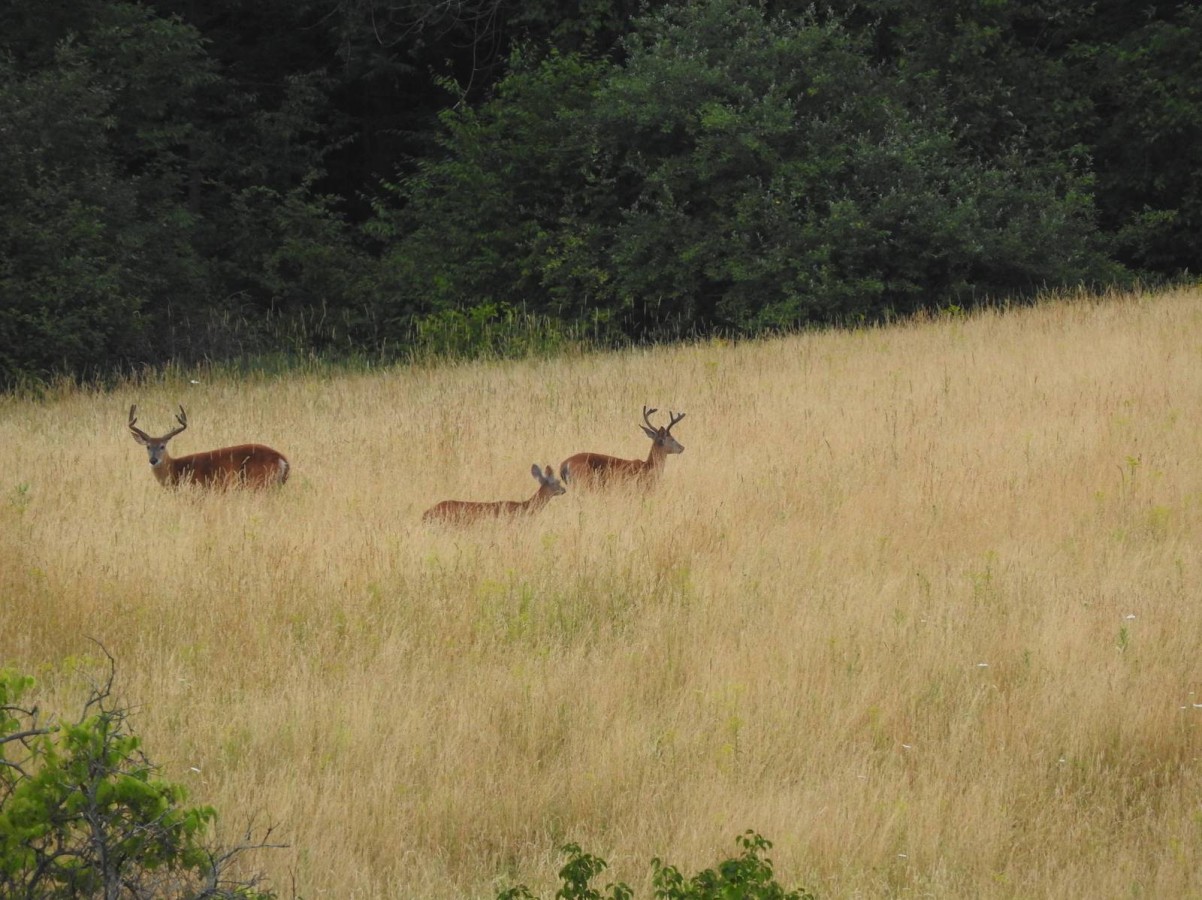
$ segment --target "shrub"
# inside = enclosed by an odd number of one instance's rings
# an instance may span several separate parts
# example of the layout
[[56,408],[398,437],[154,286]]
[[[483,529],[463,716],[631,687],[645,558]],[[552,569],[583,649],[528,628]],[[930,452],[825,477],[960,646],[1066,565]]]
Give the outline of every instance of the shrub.
[[[743,851],[739,855],[721,862],[716,868],[704,870],[687,879],[675,868],[656,858],[652,860],[654,895],[659,900],[814,900],[815,895],[803,889],[787,890],[775,881],[771,862],[764,854],[773,844],[753,831],[749,831],[735,839]],[[583,852],[577,844],[567,844],[562,849],[569,859],[559,873],[562,885],[555,895],[556,900],[633,900],[633,891],[624,883],[608,884],[604,894],[591,886],[591,881],[608,867],[604,860]],[[500,893],[497,900],[534,900],[534,896],[523,884]]]
[[102,897],[135,900],[224,900],[268,900],[276,895],[258,887],[257,877],[239,881],[228,874],[233,862],[248,850],[272,846],[247,834],[244,842],[228,848],[212,846],[206,839],[217,813],[210,807],[186,807],[184,788],[161,779],[130,728],[129,710],[112,702],[113,667],[111,657],[108,680],[92,689],[76,722],[44,722],[37,706],[24,705],[22,699],[34,685],[30,677],[0,669],[0,897],[48,900]]

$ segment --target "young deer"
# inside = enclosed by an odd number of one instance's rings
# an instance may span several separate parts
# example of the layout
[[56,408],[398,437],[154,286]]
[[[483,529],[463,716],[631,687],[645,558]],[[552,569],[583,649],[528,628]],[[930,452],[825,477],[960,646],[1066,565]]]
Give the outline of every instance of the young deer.
[[134,440],[146,447],[153,472],[161,485],[170,486],[191,482],[208,487],[248,486],[261,487],[283,484],[287,479],[290,467],[286,458],[275,450],[260,444],[245,444],[174,458],[167,452],[167,443],[187,428],[186,414],[181,404],[177,417],[178,427],[161,437],[153,437],[136,427],[136,404],[130,410],[128,426]]
[[657,428],[651,424],[649,416],[658,410],[643,406],[643,417],[646,424],[640,427],[653,442],[647,460],[629,460],[598,453],[586,452],[578,453],[565,459],[560,466],[560,477],[566,483],[586,487],[597,487],[620,482],[640,481],[647,482],[657,477],[663,468],[666,455],[683,453],[684,447],[670,433],[672,428],[685,417],[684,413],[677,415],[669,412],[671,422],[666,426]]
[[539,489],[530,499],[523,501],[499,501],[489,502],[449,500],[438,503],[423,514],[423,521],[439,521],[463,524],[485,518],[498,518],[518,516],[538,511],[554,496],[563,494],[567,491],[555,476],[552,468],[548,465],[543,473],[538,465],[534,464],[531,469],[531,474],[539,483]]

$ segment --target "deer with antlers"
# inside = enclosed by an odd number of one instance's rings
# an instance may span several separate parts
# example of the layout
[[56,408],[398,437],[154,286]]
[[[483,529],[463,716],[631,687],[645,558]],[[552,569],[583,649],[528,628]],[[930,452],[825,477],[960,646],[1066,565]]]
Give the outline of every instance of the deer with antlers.
[[649,418],[658,409],[643,406],[644,424],[641,428],[652,441],[652,447],[646,460],[626,459],[590,452],[581,452],[567,458],[560,464],[560,479],[574,486],[598,487],[621,482],[641,481],[646,482],[658,477],[663,468],[667,454],[681,454],[685,449],[671,433],[671,429],[685,417],[684,413],[677,415],[669,411],[670,420],[667,426],[654,427]]
[[439,521],[458,524],[464,524],[481,519],[514,517],[533,513],[541,509],[553,497],[563,494],[567,491],[556,477],[551,466],[547,466],[545,472],[535,463],[531,469],[531,474],[540,483],[537,492],[530,498],[524,501],[496,501],[490,502],[449,500],[438,503],[423,514],[423,520],[428,522]]
[[208,487],[224,487],[237,486],[266,487],[283,484],[289,475],[290,465],[283,455],[271,448],[260,444],[245,444],[174,458],[168,453],[167,443],[187,428],[186,414],[182,404],[176,418],[179,425],[164,436],[152,437],[137,427],[137,408],[134,404],[130,410],[128,426],[134,440],[147,448],[150,464],[159,483],[169,487],[184,483],[193,483]]

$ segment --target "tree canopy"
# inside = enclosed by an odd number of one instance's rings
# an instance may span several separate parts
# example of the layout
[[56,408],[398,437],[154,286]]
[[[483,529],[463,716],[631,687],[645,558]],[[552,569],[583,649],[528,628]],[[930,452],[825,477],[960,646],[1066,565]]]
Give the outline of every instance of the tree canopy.
[[1178,277],[1198,269],[1202,155],[1202,5],[983,1],[949,6],[925,0],[869,0],[818,7],[787,2],[542,2],[512,5],[493,0],[385,4],[375,0],[234,2],[84,0],[67,6],[0,5],[0,343],[0,388],[60,373],[85,378],[148,365],[276,352],[318,354],[401,352],[434,324],[526,314],[551,327],[583,327],[601,339],[644,340],[711,332],[751,334],[818,323],[868,321],[925,308],[1021,296],[1057,286]]

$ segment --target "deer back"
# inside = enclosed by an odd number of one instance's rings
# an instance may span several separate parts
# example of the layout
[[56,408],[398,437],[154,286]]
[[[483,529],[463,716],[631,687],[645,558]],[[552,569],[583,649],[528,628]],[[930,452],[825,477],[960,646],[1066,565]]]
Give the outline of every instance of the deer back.
[[569,457],[560,464],[559,477],[566,484],[581,486],[594,486],[612,482],[634,480],[644,475],[648,466],[647,460],[625,459],[593,452],[582,452]]
[[550,465],[543,472],[536,463],[530,471],[539,483],[539,488],[532,497],[524,501],[463,501],[451,500],[443,501],[426,510],[423,516],[423,521],[440,521],[463,524],[485,518],[500,518],[516,516],[538,510],[554,496],[564,493],[565,489],[556,478]]
[[265,487],[285,484],[290,472],[290,465],[284,456],[270,447],[258,444],[243,444],[210,451],[200,452],[169,460],[171,484],[177,484],[189,482],[208,487],[232,487],[236,486]]

